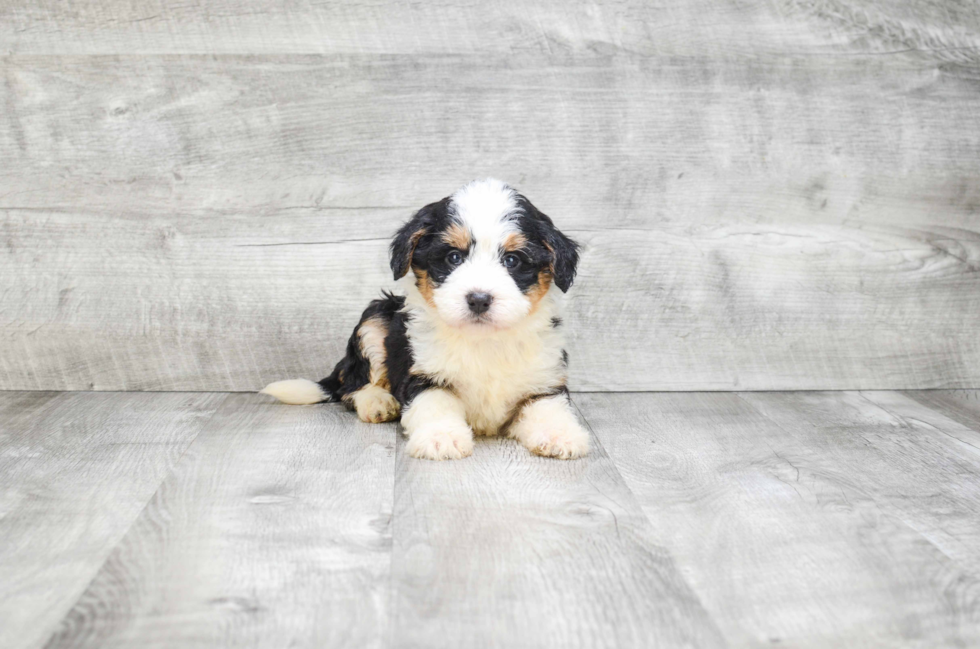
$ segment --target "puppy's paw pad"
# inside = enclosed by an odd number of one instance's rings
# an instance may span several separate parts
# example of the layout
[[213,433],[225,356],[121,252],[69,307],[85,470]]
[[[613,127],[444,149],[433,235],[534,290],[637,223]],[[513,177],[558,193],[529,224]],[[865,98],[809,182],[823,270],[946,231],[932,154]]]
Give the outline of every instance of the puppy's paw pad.
[[361,420],[370,423],[382,423],[395,419],[399,413],[399,404],[393,395],[386,390],[373,386],[368,386],[354,394],[354,403],[358,416]]
[[589,442],[588,433],[580,427],[576,426],[563,429],[556,429],[536,431],[527,441],[527,446],[532,453],[542,456],[563,459],[575,459],[587,455],[589,451]]
[[465,426],[449,424],[434,424],[416,430],[411,433],[407,446],[407,450],[410,456],[420,459],[438,460],[453,459],[459,459],[471,455],[473,450],[472,430]]

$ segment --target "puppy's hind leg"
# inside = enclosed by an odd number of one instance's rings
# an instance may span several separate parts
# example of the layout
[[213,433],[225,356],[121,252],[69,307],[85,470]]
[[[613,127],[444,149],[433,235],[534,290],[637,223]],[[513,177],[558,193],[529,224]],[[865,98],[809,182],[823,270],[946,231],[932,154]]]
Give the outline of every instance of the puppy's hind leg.
[[378,315],[364,319],[359,325],[351,342],[355,341],[362,360],[368,364],[367,383],[355,390],[342,396],[345,402],[352,404],[361,420],[370,423],[380,423],[390,421],[398,417],[400,409],[398,402],[390,392],[387,374],[387,358],[385,344],[388,328],[384,319]]
[[[384,312],[386,301],[375,301],[368,308],[349,339],[345,356],[338,362],[330,375],[318,382],[302,379],[296,379],[272,383],[261,391],[289,404],[311,404],[329,401],[340,401],[356,411],[361,420],[371,423],[380,423],[397,418],[399,414],[399,404],[389,390],[384,340],[388,331]],[[395,300],[389,296],[388,301]]]
[[345,397],[345,401],[351,403],[361,420],[368,423],[381,423],[393,420],[398,417],[400,409],[397,400],[387,389],[369,383],[358,390]]

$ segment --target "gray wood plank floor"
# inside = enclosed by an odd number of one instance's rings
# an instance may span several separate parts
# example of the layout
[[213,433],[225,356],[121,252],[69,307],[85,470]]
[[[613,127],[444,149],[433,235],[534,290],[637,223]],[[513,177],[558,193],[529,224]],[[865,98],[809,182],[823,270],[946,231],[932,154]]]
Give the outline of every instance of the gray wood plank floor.
[[0,647],[35,646],[44,641],[99,571],[112,549],[119,542],[225,395],[166,393],[0,393]]
[[594,453],[583,461],[561,462],[532,456],[510,440],[480,440],[471,459],[433,464],[408,458],[396,425],[367,426],[338,406],[287,407],[250,394],[0,392],[0,647],[302,646],[321,647],[975,646],[980,640],[980,421],[976,390],[913,392],[659,393],[578,393],[573,398],[595,436]]

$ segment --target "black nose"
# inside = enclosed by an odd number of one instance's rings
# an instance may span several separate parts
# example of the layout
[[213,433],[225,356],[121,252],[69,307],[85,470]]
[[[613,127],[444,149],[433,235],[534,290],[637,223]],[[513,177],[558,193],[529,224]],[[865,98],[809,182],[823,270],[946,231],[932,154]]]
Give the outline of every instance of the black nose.
[[466,300],[470,310],[475,314],[479,315],[487,311],[490,307],[493,298],[489,293],[479,292],[472,292],[466,295]]

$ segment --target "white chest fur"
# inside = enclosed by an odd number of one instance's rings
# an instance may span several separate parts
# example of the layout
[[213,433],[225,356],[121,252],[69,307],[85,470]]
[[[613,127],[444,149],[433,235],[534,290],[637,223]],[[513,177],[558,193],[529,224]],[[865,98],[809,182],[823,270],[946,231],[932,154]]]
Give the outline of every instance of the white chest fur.
[[476,434],[493,435],[507,418],[515,404],[527,396],[547,392],[565,383],[565,368],[562,360],[563,338],[560,328],[552,327],[552,318],[559,315],[559,297],[550,293],[540,301],[536,310],[517,326],[497,331],[466,331],[444,324],[417,293],[409,288],[407,305],[413,317],[408,324],[408,333],[414,352],[414,371],[428,375],[450,386],[464,403],[468,422]]

